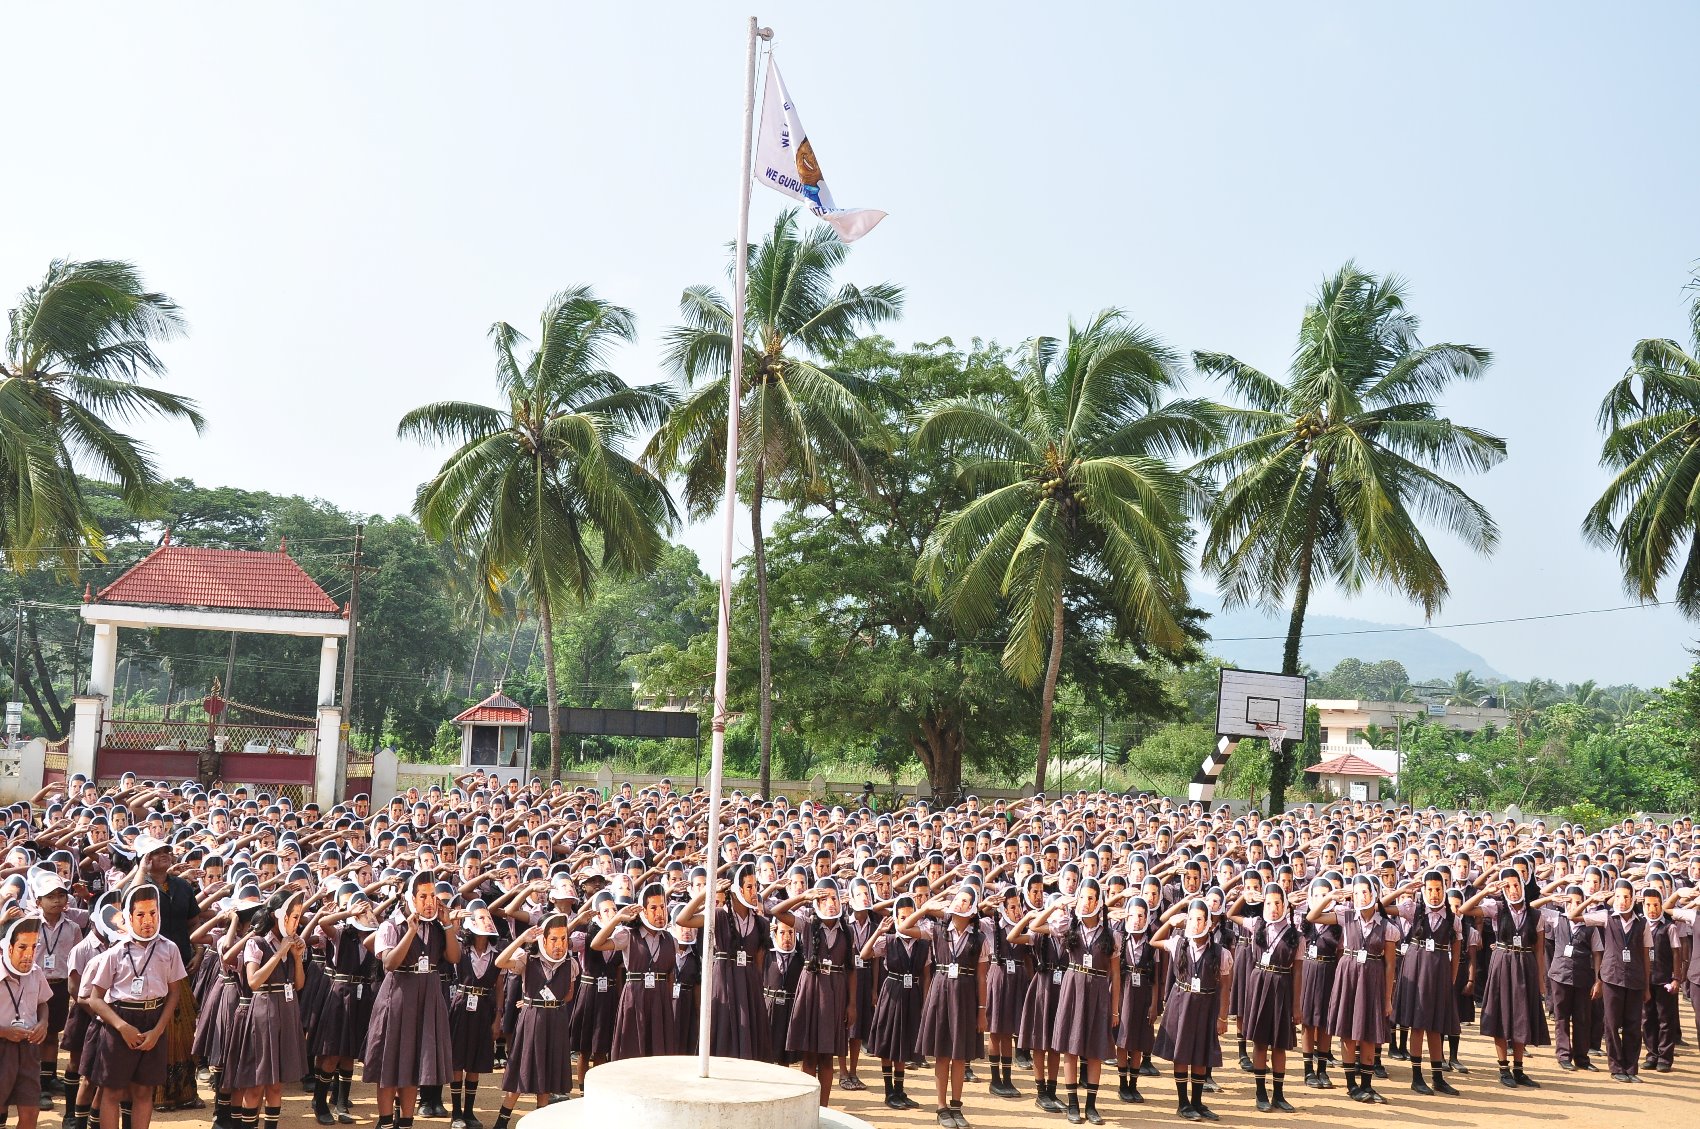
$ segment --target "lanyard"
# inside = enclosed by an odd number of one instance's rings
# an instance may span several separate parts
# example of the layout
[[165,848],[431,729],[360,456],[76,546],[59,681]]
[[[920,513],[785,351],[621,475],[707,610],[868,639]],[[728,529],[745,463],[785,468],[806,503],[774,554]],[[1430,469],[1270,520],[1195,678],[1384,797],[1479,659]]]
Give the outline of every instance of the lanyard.
[[125,955],[132,969],[133,978],[140,979],[144,977],[148,967],[156,952],[158,947],[151,941],[145,944],[147,955],[138,970],[134,958],[133,948],[131,944],[126,944]]
[[42,931],[46,939],[46,954],[51,955],[56,955],[57,942],[58,936],[62,933],[65,922],[62,920],[51,928],[44,923]]
[[13,991],[11,980],[0,981],[6,989],[14,1010],[15,1022],[21,1025],[24,1018],[19,997],[17,993]]

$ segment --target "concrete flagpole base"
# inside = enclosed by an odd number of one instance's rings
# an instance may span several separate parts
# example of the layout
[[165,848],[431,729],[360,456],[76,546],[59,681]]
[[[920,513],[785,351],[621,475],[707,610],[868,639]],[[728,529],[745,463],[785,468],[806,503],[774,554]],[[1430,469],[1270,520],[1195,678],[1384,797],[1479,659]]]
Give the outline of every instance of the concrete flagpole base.
[[515,1129],[870,1129],[864,1120],[818,1105],[819,1086],[811,1076],[773,1064],[719,1057],[712,1059],[710,1079],[698,1078],[699,1059],[693,1055],[625,1059],[596,1067],[588,1073],[583,1098],[557,1103],[524,1115]]

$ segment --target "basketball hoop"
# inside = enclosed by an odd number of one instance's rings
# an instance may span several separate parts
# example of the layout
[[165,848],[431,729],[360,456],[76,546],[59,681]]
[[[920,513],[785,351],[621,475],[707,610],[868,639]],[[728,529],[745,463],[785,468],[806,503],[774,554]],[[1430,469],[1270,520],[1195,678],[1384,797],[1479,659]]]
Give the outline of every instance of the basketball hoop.
[[1287,740],[1288,730],[1284,724],[1273,722],[1254,722],[1260,736],[1264,737],[1269,743],[1271,749],[1276,749]]

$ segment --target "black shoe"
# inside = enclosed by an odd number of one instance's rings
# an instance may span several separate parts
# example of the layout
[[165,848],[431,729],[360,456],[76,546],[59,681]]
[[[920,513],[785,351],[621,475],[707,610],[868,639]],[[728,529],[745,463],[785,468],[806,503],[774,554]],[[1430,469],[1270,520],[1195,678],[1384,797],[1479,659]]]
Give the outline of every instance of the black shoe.
[[1296,1112],[1296,1108],[1283,1097],[1273,1099],[1273,1106],[1276,1111],[1289,1113]]
[[314,1102],[314,1120],[320,1125],[332,1125],[336,1123],[335,1119],[328,1106]]
[[1220,1120],[1219,1116],[1212,1110],[1201,1103],[1193,1107],[1198,1115],[1205,1121],[1215,1122]]
[[1066,1111],[1066,1120],[1071,1124],[1081,1124],[1083,1120],[1077,1098],[1071,1098]]
[[906,1108],[900,1095],[900,1091],[891,1088],[888,1092],[884,1100],[886,1107],[895,1110],[902,1110]]
[[1388,1056],[1399,1061],[1409,1061],[1409,1054],[1397,1046],[1389,1048]]
[[1519,1067],[1513,1071],[1513,1077],[1517,1085],[1527,1088],[1540,1088],[1540,1083],[1535,1080]]
[[1435,1092],[1433,1088],[1423,1079],[1419,1077],[1413,1080],[1411,1087],[1412,1091],[1423,1096],[1434,1096]]
[[1566,1071],[1573,1071],[1577,1070],[1577,1066],[1568,1058],[1562,1058],[1557,1060],[1560,1069]]
[[1388,1080],[1390,1076],[1382,1063],[1376,1063],[1372,1069],[1374,1078],[1378,1080]]
[[1642,1069],[1647,1070],[1651,1070],[1656,1068],[1657,1063],[1655,1058],[1650,1056],[1645,1058],[1642,1063]]
[[1335,1088],[1335,1085],[1327,1073],[1325,1065],[1318,1069],[1316,1077],[1316,1087],[1322,1089],[1330,1089]]
[[1656,1072],[1667,1073],[1672,1071],[1672,1063],[1661,1063],[1655,1067]]
[[1140,1076],[1145,1077],[1159,1077],[1159,1071],[1148,1056],[1142,1063],[1139,1069]]
[[1510,1088],[1517,1088],[1517,1083],[1514,1076],[1509,1068],[1502,1068],[1499,1073],[1499,1081],[1501,1085]]
[[[1207,1078],[1203,1084],[1203,1092],[1212,1094],[1221,1093],[1221,1086],[1212,1078]],[[1204,1112],[1204,1108],[1199,1106],[1201,1113]]]
[[949,1111],[953,1119],[956,1129],[969,1129],[969,1123],[962,1110],[960,1101],[954,1101],[950,1104]]
[[1021,1069],[1028,1070],[1032,1069],[1032,1059],[1030,1054],[1026,1051],[1017,1049],[1014,1056],[1014,1066]]
[[964,1083],[976,1083],[980,1080],[975,1073],[971,1064],[965,1066],[964,1079]]
[[1435,1093],[1450,1096],[1459,1096],[1459,1092],[1446,1081],[1443,1075],[1436,1075],[1431,1083],[1432,1089]]
[[1257,1099],[1255,1104],[1257,1112],[1264,1113],[1268,1113],[1273,1111],[1273,1106],[1267,1097]]
[[994,1069],[994,1079],[988,1086],[988,1095],[1004,1098],[1016,1096],[1012,1087],[1006,1087],[1002,1081],[999,1073]]
[[1611,1075],[1612,1080],[1617,1082],[1628,1083],[1633,1082],[1634,1078],[1627,1074],[1620,1072],[1613,1072]]
[[1050,1113],[1059,1113],[1064,1112],[1065,1107],[1050,1091],[1048,1083],[1036,1096],[1035,1105],[1043,1111]]
[[1132,1088],[1124,1078],[1119,1084],[1117,1094],[1118,1100],[1124,1103],[1131,1103],[1134,1101]]
[[1449,1072],[1467,1075],[1470,1073],[1469,1069],[1461,1064],[1456,1058],[1448,1060],[1445,1068]]
[[895,1096],[902,1103],[898,1108],[909,1110],[921,1108],[921,1104],[908,1095],[904,1086],[897,1086]]
[[[477,1118],[474,1112],[469,1109],[464,1112],[462,1116],[466,1129],[484,1129],[483,1123]],[[348,1121],[352,1123],[352,1117]]]
[[1252,1060],[1248,1053],[1242,1051],[1239,1055],[1238,1066],[1241,1071],[1250,1073],[1255,1067]]
[[1101,1114],[1094,1105],[1089,1104],[1084,1110],[1083,1115],[1088,1123],[1094,1125],[1100,1125],[1104,1124],[1104,1119]]
[[1128,1095],[1124,1100],[1132,1104],[1144,1104],[1145,1100],[1142,1094],[1135,1085],[1129,1088]]
[[1386,1104],[1387,1099],[1371,1086],[1365,1088],[1362,1092],[1362,1100],[1367,1103],[1372,1104]]
[[941,1129],[955,1129],[956,1122],[951,1110],[941,1106],[937,1111],[937,1122]]
[[1195,1122],[1203,1119],[1196,1109],[1189,1104],[1180,1104],[1177,1109],[1177,1114],[1184,1119]]
[[1590,1060],[1585,1060],[1578,1064],[1580,1069],[1595,1072],[1599,1072],[1601,1068],[1596,1064]]

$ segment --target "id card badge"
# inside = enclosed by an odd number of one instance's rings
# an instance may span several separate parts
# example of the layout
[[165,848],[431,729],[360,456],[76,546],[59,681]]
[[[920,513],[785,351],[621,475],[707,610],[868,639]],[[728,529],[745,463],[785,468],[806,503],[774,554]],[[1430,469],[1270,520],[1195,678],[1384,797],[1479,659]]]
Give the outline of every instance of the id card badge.
[[1621,953],[1621,959],[1624,963],[1628,963],[1632,962],[1632,954],[1630,949],[1624,948]]
[[1409,948],[1409,943],[1401,943],[1398,947],[1397,951],[1400,956],[1407,955]]
[[672,985],[672,997],[675,1001],[681,999],[681,984],[676,981]]
[[365,983],[356,983],[356,997],[357,1001],[363,999]]
[[906,973],[902,975],[902,987],[906,989],[912,989],[914,985],[914,979],[913,974]]
[[1574,944],[1566,944],[1563,950],[1563,956],[1566,958],[1572,958],[1574,955]]
[[596,979],[595,988],[598,993],[606,993],[608,989],[608,977],[599,975]]
[[1138,988],[1142,986],[1142,973],[1136,970],[1131,973],[1131,987]]
[[857,969],[864,969],[866,966],[865,962],[860,954],[856,954],[853,959],[853,967]]
[[1356,950],[1355,960],[1357,964],[1362,965],[1367,963],[1368,955],[1368,951],[1364,949]]
[[1053,970],[1051,977],[1051,981],[1053,985],[1058,985],[1062,984],[1063,974],[1062,970]]
[[1318,958],[1318,946],[1314,943],[1308,944],[1307,953],[1308,958],[1313,960]]
[[1429,953],[1435,952],[1435,941],[1431,938],[1425,939],[1425,951]]
[[540,997],[547,1002],[554,1002],[556,998],[550,987],[544,985],[540,992]]
[[417,972],[422,973],[426,973],[430,971],[429,956],[422,955],[418,960],[416,966]]
[[283,997],[286,1002],[292,1002],[295,998],[295,989],[293,984],[287,983],[283,987]]
[[[143,995],[145,982],[144,976],[134,976],[131,982],[131,989],[133,993],[138,1000],[145,998]],[[1625,954],[1625,959],[1628,959],[1626,949]]]
[[1017,961],[1013,959],[1006,959],[1003,963],[1006,974],[1012,976],[1016,974],[1017,966]]
[[947,977],[952,980],[959,979],[959,963],[953,961],[947,967]]
[[478,1009],[478,1003],[477,998],[469,994],[464,998],[467,1012],[476,1012]]
[[1260,964],[1265,968],[1272,967],[1272,951],[1266,949],[1262,955]]
[[1190,977],[1190,990],[1195,993],[1201,992],[1201,978],[1197,976]]
[[643,975],[643,987],[646,989],[653,989],[656,985],[655,973],[646,971]]
[[736,967],[745,967],[748,962],[748,952],[740,949],[736,954],[735,961]]
[[47,971],[54,971],[56,968],[56,954],[49,953],[44,955],[43,960],[43,968]]

